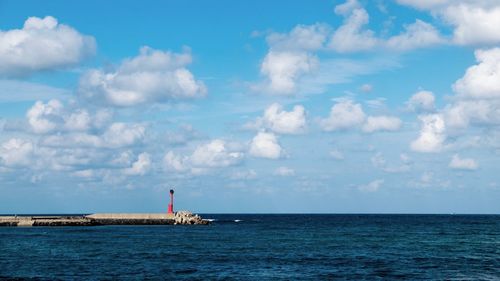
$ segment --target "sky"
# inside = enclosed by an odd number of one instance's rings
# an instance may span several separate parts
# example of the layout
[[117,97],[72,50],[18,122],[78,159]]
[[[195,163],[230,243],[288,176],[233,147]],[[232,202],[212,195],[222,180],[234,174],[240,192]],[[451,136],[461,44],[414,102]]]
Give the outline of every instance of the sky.
[[71,1],[0,1],[0,213],[165,212],[170,188],[176,189],[175,208],[208,213],[500,213],[500,179],[498,172],[500,161],[500,4],[498,0],[250,1]]

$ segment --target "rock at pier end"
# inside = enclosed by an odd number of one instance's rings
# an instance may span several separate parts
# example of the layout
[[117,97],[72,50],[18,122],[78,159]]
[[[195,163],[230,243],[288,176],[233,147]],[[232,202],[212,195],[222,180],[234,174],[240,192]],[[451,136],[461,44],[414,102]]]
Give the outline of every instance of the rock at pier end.
[[192,213],[188,211],[177,211],[179,212],[175,212],[174,219],[174,224],[179,225],[205,225],[209,224],[209,221],[205,220],[204,220],[198,215]]

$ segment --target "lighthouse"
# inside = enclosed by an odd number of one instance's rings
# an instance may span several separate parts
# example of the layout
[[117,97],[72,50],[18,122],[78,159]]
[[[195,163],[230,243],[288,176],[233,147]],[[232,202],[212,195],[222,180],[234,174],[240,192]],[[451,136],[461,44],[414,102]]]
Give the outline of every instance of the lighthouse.
[[168,206],[168,214],[172,214],[174,213],[173,209],[174,191],[172,188],[170,191],[170,202]]

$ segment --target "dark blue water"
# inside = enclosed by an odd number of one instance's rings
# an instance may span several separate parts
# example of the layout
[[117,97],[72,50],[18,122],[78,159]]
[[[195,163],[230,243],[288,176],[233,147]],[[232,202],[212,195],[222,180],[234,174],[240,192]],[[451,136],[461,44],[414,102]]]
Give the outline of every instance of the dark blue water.
[[0,228],[0,278],[31,278],[35,280],[99,280],[122,279],[179,280],[353,280],[500,280],[500,216],[424,215],[207,215],[203,217],[217,219],[211,226],[127,226]]

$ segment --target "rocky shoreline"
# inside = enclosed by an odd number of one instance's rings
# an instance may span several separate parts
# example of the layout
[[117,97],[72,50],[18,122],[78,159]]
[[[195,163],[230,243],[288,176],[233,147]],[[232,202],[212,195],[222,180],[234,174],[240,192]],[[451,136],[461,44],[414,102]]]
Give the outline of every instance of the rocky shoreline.
[[0,216],[0,226],[17,226],[21,227],[42,226],[88,226],[111,225],[208,225],[210,222],[201,218],[200,216],[187,211],[180,211],[173,214],[96,214],[77,216]]

